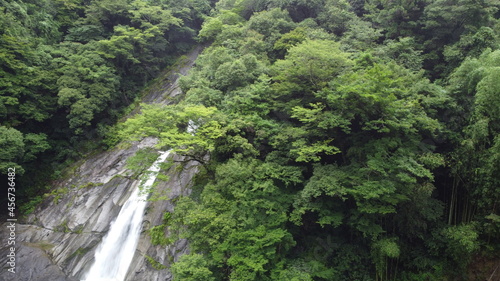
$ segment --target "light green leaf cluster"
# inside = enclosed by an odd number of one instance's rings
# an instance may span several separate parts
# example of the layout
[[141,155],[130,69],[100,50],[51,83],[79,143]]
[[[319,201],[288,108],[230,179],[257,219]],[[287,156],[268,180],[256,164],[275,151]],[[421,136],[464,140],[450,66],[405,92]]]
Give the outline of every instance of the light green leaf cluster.
[[141,114],[129,119],[122,124],[119,134],[123,140],[136,141],[146,137],[154,137],[158,138],[157,147],[163,149],[171,149],[175,152],[183,154],[192,154],[198,161],[202,161],[203,155],[214,150],[215,141],[225,134],[225,130],[217,119],[216,114],[217,110],[213,107],[176,105],[164,107],[157,105],[149,105],[143,104]]

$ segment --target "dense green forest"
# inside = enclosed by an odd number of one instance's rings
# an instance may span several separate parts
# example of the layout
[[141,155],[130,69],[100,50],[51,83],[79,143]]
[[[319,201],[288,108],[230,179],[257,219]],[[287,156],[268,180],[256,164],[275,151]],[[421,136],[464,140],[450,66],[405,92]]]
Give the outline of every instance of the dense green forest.
[[137,100],[141,89],[163,69],[196,44],[196,37],[205,16],[212,8],[213,2],[202,0],[143,1],[113,0],[32,0],[22,1],[0,0],[0,172],[6,176],[8,167],[16,168],[18,187],[17,192],[18,202],[33,200],[25,209],[32,209],[34,203],[41,200],[41,195],[48,190],[49,180],[58,178],[66,165],[99,146],[107,146],[106,142],[99,143],[94,141],[111,134],[110,127],[129,110],[127,106]]
[[[215,1],[78,0],[2,1],[1,29],[0,139],[2,172],[13,165],[44,180],[23,186],[26,196],[40,196],[49,176],[57,178],[61,164],[88,149],[89,140],[102,140],[101,146],[112,146],[119,139],[133,141],[150,135],[160,138],[158,148],[173,150],[201,164],[191,196],[179,198],[174,214],[166,213],[164,223],[149,230],[154,243],[166,245],[177,237],[189,239],[191,251],[171,267],[175,281],[249,280],[305,281],[310,280],[474,280],[486,277],[472,275],[470,267],[479,261],[499,261],[500,245],[500,0],[423,0],[401,1],[365,0],[227,0]],[[142,105],[142,114],[113,126],[145,85],[178,56],[196,44],[208,45],[189,75],[181,79],[184,99],[179,103],[163,107]],[[189,125],[196,128],[194,135],[185,130]],[[163,237],[166,227],[175,237]]]

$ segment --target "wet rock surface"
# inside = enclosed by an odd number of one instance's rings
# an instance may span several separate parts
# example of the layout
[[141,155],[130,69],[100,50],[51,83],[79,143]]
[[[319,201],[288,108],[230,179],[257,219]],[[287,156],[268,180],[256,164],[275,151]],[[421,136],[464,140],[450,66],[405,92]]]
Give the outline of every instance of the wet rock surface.
[[[67,179],[54,183],[54,189],[61,191],[46,198],[42,204],[30,215],[21,222],[16,224],[16,273],[12,274],[3,269],[0,280],[33,281],[68,281],[81,280],[92,264],[97,247],[133,190],[140,184],[140,180],[131,178],[126,169],[126,159],[143,147],[152,147],[156,140],[148,138],[125,149],[118,149],[95,154],[75,165],[72,175]],[[164,212],[173,211],[175,198],[189,194],[191,181],[197,171],[196,163],[188,162],[180,169],[171,168],[168,174],[170,178],[168,182],[160,182],[156,187],[159,192],[167,195],[168,200],[161,200],[148,203],[143,223],[143,229],[137,249],[128,272],[126,280],[171,280],[171,275],[168,269],[160,270],[154,268],[146,259],[146,255],[167,266],[187,251],[187,241],[178,241],[166,247],[152,245],[146,230],[153,226],[161,224]],[[202,48],[197,48],[187,55],[184,63],[175,69],[161,81],[162,85],[155,88],[143,101],[151,103],[168,103],[170,99],[180,93],[178,82],[179,73],[186,74]],[[9,232],[5,224],[0,227],[0,236],[8,238]],[[0,255],[5,257],[9,251],[8,245],[0,245]],[[178,156],[174,156],[179,161],[183,161]]]

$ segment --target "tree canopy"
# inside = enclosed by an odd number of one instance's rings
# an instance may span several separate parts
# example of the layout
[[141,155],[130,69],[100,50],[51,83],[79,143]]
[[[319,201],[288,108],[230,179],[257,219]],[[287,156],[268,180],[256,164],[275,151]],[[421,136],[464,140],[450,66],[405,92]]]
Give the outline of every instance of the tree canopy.
[[[157,228],[174,236],[163,240],[162,233],[151,238],[163,246],[177,238],[188,238],[190,251],[167,269],[172,271],[174,280],[296,280],[480,280],[490,277],[473,275],[470,265],[486,259],[496,261],[500,252],[500,92],[499,1],[447,0],[410,1],[352,0],[219,0],[148,1],[144,0],[64,0],[22,1],[0,0],[0,149],[0,173],[6,174],[7,167],[15,167],[19,174],[34,172],[35,178],[52,178],[60,174],[60,165],[99,145],[111,147],[119,140],[130,142],[153,136],[159,140],[155,149],[169,149],[201,164],[191,195],[177,198],[175,211]],[[139,98],[141,88],[195,44],[207,46],[188,75],[181,78],[182,99],[167,105],[141,105],[140,114],[114,125]],[[42,194],[48,181],[37,181],[23,190],[24,199]],[[138,158],[129,161],[142,166],[152,154],[140,151]]]
[[[169,226],[172,234],[189,240],[191,253],[172,265],[175,280],[412,280],[458,278],[467,274],[467,266],[475,255],[498,248],[498,127],[497,63],[496,3],[422,1],[413,3],[328,1],[220,1],[201,29],[198,39],[211,44],[199,58],[195,67],[180,83],[186,98],[177,105],[153,108],[146,106],[142,115],[125,122],[121,131],[128,137],[158,136],[160,148],[172,148],[183,155],[204,159],[192,196],[179,198]],[[190,135],[185,128],[195,121],[199,131]]]

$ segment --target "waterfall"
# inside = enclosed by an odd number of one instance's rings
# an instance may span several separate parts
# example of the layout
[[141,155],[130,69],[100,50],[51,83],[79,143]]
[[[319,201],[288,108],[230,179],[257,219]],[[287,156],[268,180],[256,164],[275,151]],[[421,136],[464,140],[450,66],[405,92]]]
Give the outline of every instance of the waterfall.
[[[112,223],[109,231],[101,243],[95,254],[95,261],[84,280],[93,281],[123,281],[125,277],[135,252],[140,234],[143,215],[146,205],[147,193],[141,194],[138,186],[123,206],[116,220]],[[158,158],[148,170],[148,179],[143,183],[143,187],[147,189],[152,186],[160,169],[159,164],[164,161],[169,156],[169,152],[162,152]]]

